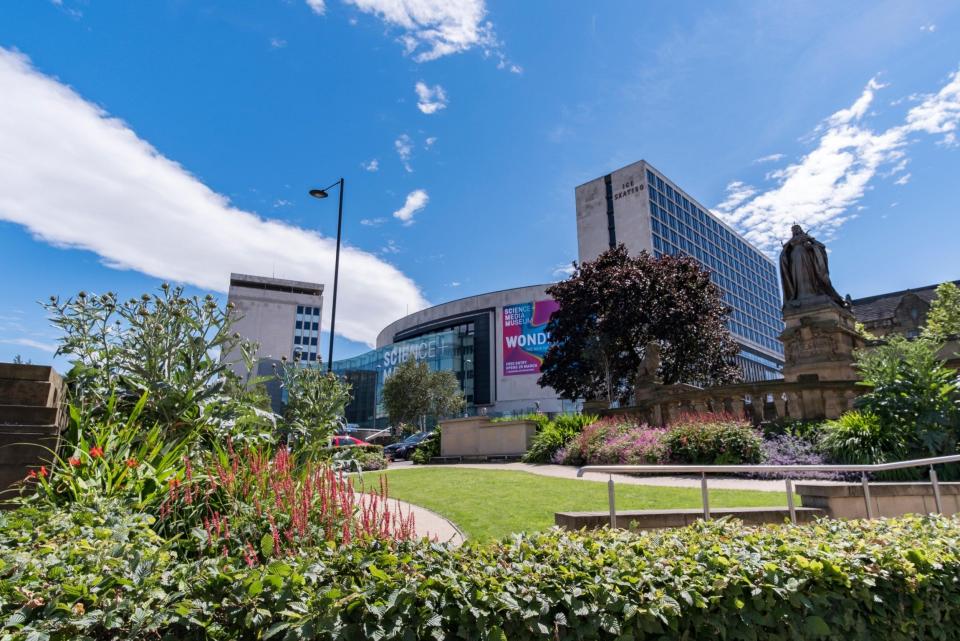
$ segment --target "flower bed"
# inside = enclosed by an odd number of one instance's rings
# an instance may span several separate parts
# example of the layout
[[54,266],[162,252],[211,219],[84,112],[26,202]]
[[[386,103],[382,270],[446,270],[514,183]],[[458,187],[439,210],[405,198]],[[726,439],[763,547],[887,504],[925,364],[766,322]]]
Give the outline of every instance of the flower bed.
[[3,639],[366,639],[709,639],[956,639],[960,633],[960,521],[946,517],[918,517],[860,522],[823,521],[813,525],[746,528],[734,522],[714,522],[666,532],[639,535],[607,530],[585,534],[553,530],[455,550],[429,543],[362,541],[347,546],[321,545],[290,556],[272,557],[250,567],[234,555],[184,559],[174,541],[160,539],[151,528],[151,517],[132,512],[116,501],[41,510],[30,507],[0,516],[0,610]]

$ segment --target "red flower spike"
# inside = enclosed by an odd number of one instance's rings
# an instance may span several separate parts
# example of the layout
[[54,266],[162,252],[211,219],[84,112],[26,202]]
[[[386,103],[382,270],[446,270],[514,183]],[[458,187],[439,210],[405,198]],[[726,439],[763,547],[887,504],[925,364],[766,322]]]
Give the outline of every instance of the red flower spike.
[[97,446],[90,447],[89,453],[92,458],[102,458],[104,451],[101,447]]
[[72,457],[68,459],[68,463],[73,467],[78,467],[82,465],[82,460],[78,457]]

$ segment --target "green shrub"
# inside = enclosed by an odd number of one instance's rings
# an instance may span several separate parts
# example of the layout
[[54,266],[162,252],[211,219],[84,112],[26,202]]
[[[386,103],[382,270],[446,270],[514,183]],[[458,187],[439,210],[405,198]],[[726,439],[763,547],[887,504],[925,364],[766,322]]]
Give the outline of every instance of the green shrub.
[[862,384],[871,389],[857,400],[857,407],[876,416],[883,431],[890,433],[885,437],[886,442],[899,441],[897,451],[888,450],[882,453],[889,459],[899,453],[909,458],[922,458],[956,453],[958,433],[960,429],[960,393],[958,389],[956,372],[948,368],[937,356],[940,346],[934,342],[922,339],[911,341],[897,336],[887,344],[858,353],[857,365],[863,376]]
[[358,471],[373,471],[386,469],[387,463],[383,453],[383,447],[378,445],[362,446],[343,446],[323,448],[316,453],[315,460],[319,462],[330,463],[337,469],[342,469],[347,472]]
[[366,542],[342,548],[327,545],[250,566],[231,555],[185,560],[150,531],[147,519],[109,503],[98,510],[73,505],[68,511],[22,511],[0,515],[0,636],[5,639],[227,640],[244,639],[495,639],[561,641],[580,639],[754,639],[758,641],[814,639],[874,639],[888,641],[960,638],[960,519],[930,516],[868,521],[821,521],[811,525],[750,528],[725,519],[669,531],[641,534],[612,530],[572,533],[556,529],[458,549],[427,543]]
[[440,433],[441,428],[439,426],[419,443],[410,458],[413,464],[421,465],[428,464],[431,458],[437,457],[441,455],[440,442],[441,438]]
[[45,467],[24,489],[35,489],[35,492],[23,492],[17,502],[46,502],[55,504],[77,502],[86,503],[108,497],[120,498],[135,503],[138,509],[157,509],[165,496],[168,482],[182,474],[182,460],[197,439],[198,430],[187,427],[180,433],[174,433],[156,423],[147,428],[140,423],[141,410],[146,406],[147,396],[145,392],[139,402],[120,415],[115,396],[111,396],[100,410],[101,417],[94,418],[72,405],[68,406],[71,441],[63,443],[59,452],[53,454],[54,465],[48,471]]
[[884,426],[877,415],[864,411],[851,411],[834,420],[826,421],[821,428],[820,449],[834,462],[846,464],[873,464],[902,460],[907,457],[905,435],[896,430]]
[[668,450],[670,459],[677,463],[686,464],[707,464],[714,465],[759,463],[762,459],[762,438],[749,422],[726,415],[707,413],[683,415],[669,426],[664,437],[664,443]]
[[597,416],[578,414],[566,414],[557,416],[552,420],[538,421],[538,430],[522,460],[529,463],[550,463],[557,451],[566,446],[568,442],[582,432],[583,428],[599,420]]

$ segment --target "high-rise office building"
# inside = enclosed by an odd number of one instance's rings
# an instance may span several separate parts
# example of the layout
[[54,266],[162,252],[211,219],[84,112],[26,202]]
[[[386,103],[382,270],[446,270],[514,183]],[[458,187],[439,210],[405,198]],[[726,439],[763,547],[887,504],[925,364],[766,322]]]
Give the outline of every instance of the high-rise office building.
[[[292,360],[299,352],[299,359],[306,364],[320,361],[320,323],[322,304],[323,284],[232,273],[227,300],[233,305],[234,330],[244,338],[258,343],[256,375],[269,375],[273,373],[273,366],[285,357]],[[221,359],[231,363],[234,371],[241,376],[246,375],[245,366],[238,353],[224,353]],[[279,386],[275,381],[266,385],[276,411],[281,403]]]
[[747,381],[776,379],[782,377],[783,351],[779,336],[783,328],[777,268],[774,262],[647,162],[642,160],[577,187],[575,191],[579,256],[581,262],[594,259],[602,252],[622,242],[632,255],[644,250],[653,255],[680,254],[692,256],[710,271],[713,282],[721,289],[725,301],[732,309],[728,325],[733,336],[742,347],[738,360]]

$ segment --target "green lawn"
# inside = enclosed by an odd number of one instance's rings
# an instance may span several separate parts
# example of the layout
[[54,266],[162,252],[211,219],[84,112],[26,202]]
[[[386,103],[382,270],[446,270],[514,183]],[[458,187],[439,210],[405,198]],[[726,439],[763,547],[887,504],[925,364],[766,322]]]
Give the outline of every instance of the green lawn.
[[[502,537],[515,532],[546,529],[554,524],[554,511],[607,511],[607,483],[548,477],[517,471],[430,467],[387,471],[390,497],[420,505],[444,516],[455,523],[468,537],[482,540]],[[675,488],[616,484],[616,502],[618,510],[637,509],[696,508],[702,506],[699,488]],[[786,493],[736,490],[710,490],[710,505],[717,507],[786,506]],[[366,482],[378,482],[378,473],[364,474]]]

